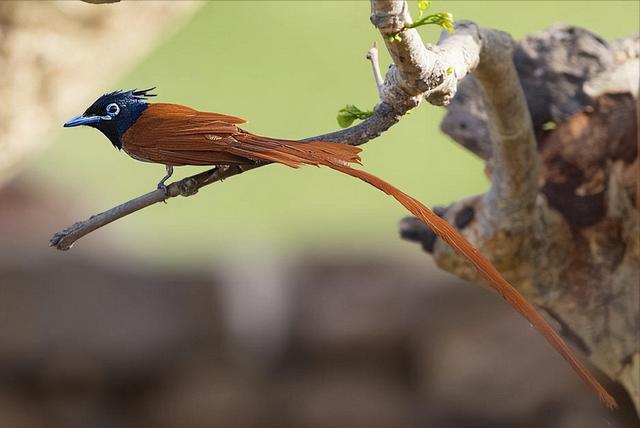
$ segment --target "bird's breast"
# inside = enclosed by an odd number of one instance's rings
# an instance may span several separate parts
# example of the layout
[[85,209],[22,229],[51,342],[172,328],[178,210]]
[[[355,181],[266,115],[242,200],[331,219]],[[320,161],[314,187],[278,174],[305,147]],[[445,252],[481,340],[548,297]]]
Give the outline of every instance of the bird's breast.
[[147,159],[143,157],[138,155],[135,151],[133,152],[127,149],[125,144],[122,145],[122,150],[129,156],[134,159],[139,161],[151,163],[155,163],[153,160]]

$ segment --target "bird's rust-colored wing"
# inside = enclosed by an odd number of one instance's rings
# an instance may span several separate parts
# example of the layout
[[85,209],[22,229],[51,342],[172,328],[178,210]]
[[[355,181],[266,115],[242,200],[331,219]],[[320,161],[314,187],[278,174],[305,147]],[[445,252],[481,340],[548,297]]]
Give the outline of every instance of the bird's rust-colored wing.
[[188,165],[247,164],[248,160],[231,154],[224,150],[220,150],[213,140],[231,143],[230,136],[239,131],[236,124],[246,123],[243,119],[222,114],[201,112],[188,107],[174,104],[158,103],[149,106],[122,137],[122,148],[133,157],[141,160],[174,166]]
[[236,126],[246,121],[239,118],[216,113],[201,112],[181,105],[159,103],[150,105],[122,137],[123,149],[133,157],[141,160],[175,166],[188,165],[213,165],[250,164],[256,161],[265,161],[281,163],[294,168],[304,164],[323,164],[330,160],[337,163],[359,162],[358,154],[361,149],[352,146],[323,142],[304,142],[266,138],[249,133]]

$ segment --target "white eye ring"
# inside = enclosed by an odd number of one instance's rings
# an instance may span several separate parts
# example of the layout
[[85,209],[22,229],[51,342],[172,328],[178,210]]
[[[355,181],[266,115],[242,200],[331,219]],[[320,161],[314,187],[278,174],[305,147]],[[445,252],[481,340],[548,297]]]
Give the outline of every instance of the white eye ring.
[[107,114],[111,117],[114,117],[118,115],[120,111],[120,108],[117,103],[112,103],[108,105],[107,104],[106,110]]

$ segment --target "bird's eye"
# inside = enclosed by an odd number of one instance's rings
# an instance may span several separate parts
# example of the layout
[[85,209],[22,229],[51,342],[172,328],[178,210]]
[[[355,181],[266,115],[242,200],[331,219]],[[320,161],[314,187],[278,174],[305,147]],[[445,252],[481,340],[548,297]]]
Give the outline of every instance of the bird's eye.
[[106,112],[112,117],[117,115],[120,111],[120,107],[115,103],[110,103],[106,108]]

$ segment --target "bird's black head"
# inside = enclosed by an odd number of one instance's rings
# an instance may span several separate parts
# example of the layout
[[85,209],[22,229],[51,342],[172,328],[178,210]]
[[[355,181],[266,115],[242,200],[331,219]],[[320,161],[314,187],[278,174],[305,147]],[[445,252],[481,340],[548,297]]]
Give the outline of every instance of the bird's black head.
[[104,135],[108,137],[114,146],[121,150],[122,146],[121,138],[124,134],[136,121],[145,109],[148,107],[147,98],[156,95],[147,93],[156,88],[142,90],[118,91],[106,94],[97,99],[82,115],[74,118],[65,123],[63,127],[72,127],[84,125],[93,127],[101,131]]

